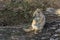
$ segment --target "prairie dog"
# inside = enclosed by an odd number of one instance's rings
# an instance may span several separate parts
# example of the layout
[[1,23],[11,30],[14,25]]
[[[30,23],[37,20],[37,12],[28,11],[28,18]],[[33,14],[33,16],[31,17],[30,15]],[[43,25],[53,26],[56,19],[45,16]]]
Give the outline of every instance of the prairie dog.
[[38,30],[41,32],[43,28],[43,27],[45,24],[45,17],[41,10],[39,9],[35,10],[35,11],[33,15],[34,18],[32,22],[32,29],[35,30],[35,34]]
[[34,13],[33,14],[33,18],[31,26],[33,28],[29,29],[23,29],[27,32],[34,30],[35,35],[39,29],[40,33],[41,32],[43,28],[43,27],[45,24],[45,17],[40,9],[36,9]]

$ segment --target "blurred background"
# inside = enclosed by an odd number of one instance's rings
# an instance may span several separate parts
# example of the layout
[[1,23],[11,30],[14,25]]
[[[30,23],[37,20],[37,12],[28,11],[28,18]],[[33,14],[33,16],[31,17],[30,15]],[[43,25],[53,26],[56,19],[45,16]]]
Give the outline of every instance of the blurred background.
[[10,25],[18,25],[22,23],[22,24],[25,23],[31,23],[32,19],[32,15],[36,8],[39,8],[43,10],[43,11],[47,9],[45,8],[51,7],[56,8],[60,8],[60,0],[0,0],[0,26],[4,26],[8,25],[12,26]]

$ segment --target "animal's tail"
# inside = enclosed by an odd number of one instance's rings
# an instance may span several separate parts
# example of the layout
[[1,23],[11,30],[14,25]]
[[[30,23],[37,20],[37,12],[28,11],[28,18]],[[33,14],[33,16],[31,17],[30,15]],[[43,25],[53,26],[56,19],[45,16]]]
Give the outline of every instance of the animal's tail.
[[35,30],[31,28],[27,29],[24,29],[24,28],[22,29],[26,32],[30,32]]

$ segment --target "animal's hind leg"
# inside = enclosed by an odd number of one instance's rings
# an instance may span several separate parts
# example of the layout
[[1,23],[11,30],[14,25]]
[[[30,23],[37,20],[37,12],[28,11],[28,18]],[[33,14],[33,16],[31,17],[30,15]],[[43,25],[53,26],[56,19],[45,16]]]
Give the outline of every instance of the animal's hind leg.
[[38,30],[36,28],[34,31],[34,34],[38,34]]

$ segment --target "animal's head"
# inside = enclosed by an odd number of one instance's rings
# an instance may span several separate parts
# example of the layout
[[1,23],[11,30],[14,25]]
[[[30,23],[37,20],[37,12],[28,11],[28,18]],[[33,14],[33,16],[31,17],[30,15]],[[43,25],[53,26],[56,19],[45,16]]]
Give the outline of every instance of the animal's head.
[[41,16],[42,14],[42,13],[41,9],[36,9],[34,13],[33,12],[33,17],[37,16]]

